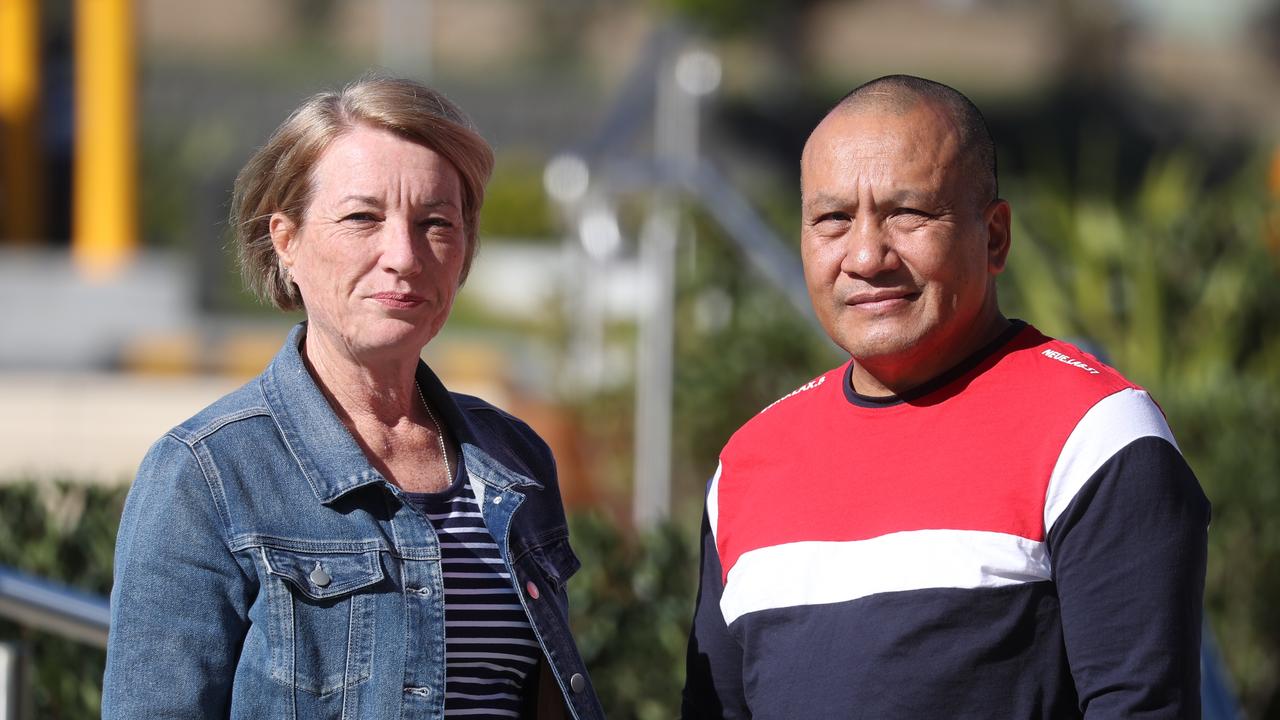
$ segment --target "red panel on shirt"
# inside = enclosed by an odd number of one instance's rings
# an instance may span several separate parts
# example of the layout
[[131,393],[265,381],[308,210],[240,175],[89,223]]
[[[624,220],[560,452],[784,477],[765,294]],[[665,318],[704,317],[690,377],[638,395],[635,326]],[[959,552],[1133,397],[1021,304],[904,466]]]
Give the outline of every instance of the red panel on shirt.
[[863,407],[851,404],[844,394],[845,367],[828,371],[817,386],[783,399],[752,419],[732,437],[721,456],[716,539],[725,576],[742,554],[753,549],[800,541],[854,541],[901,531],[939,529],[994,531],[1042,541],[1045,490],[1063,444],[1082,416],[1100,399],[1131,385],[1112,370],[1071,345],[1051,340],[1028,326],[966,375],[919,399],[885,407]]

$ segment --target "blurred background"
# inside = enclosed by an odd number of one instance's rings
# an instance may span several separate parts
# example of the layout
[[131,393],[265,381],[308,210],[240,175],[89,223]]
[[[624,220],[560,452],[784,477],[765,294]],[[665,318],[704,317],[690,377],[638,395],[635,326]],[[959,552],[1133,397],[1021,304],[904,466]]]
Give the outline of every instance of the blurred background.
[[[576,633],[610,718],[662,718],[676,715],[697,566],[696,541],[703,491],[723,441],[758,409],[844,359],[816,327],[804,291],[797,253],[799,153],[807,133],[832,103],[859,82],[896,71],[952,83],[984,109],[998,143],[1003,193],[1015,208],[1014,251],[1000,290],[1005,310],[1053,335],[1085,342],[1157,397],[1214,506],[1207,594],[1210,665],[1224,694],[1206,698],[1208,716],[1280,717],[1280,24],[1277,0],[221,0],[0,0],[0,677],[18,678],[30,718],[95,718],[103,663],[100,621],[123,494],[145,449],[167,429],[261,371],[297,318],[262,307],[243,291],[226,242],[231,181],[251,152],[309,93],[338,87],[375,68],[439,87],[465,109],[497,151],[497,167],[481,217],[481,251],[447,328],[423,353],[452,389],[480,395],[526,419],[554,448],[582,569],[570,587]],[[53,592],[40,613],[31,596]]]

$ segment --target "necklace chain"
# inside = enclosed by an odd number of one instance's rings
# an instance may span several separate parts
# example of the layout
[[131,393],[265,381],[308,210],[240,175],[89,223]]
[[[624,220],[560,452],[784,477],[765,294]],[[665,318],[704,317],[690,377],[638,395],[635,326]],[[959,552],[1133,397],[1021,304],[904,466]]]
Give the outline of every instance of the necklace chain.
[[424,407],[436,430],[439,447],[446,471],[446,484],[451,485],[453,481],[453,473],[451,469],[443,436],[443,429],[426,400],[420,385],[415,382],[415,387]]

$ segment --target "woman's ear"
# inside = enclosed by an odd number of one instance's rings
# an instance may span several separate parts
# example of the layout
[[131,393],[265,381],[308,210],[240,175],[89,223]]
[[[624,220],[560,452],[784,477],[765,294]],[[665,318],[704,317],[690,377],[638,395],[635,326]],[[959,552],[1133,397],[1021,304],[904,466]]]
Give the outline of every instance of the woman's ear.
[[276,254],[282,268],[287,268],[293,264],[292,245],[297,233],[297,226],[284,212],[276,212],[271,215],[269,222],[269,235]]

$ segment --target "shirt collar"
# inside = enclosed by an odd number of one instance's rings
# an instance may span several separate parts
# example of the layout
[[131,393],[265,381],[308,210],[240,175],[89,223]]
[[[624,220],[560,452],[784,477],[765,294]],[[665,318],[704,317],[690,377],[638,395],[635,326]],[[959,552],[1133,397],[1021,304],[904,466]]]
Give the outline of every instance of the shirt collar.
[[[363,451],[332,409],[305,365],[299,351],[306,332],[306,321],[292,328],[286,342],[261,377],[262,391],[283,438],[319,501],[327,505],[359,487],[386,481],[379,471],[370,465]],[[416,376],[423,394],[436,409],[461,450],[467,471],[497,490],[526,485],[539,486],[533,479],[507,468],[485,448],[485,440],[458,407],[452,396],[426,364],[419,361]]]

